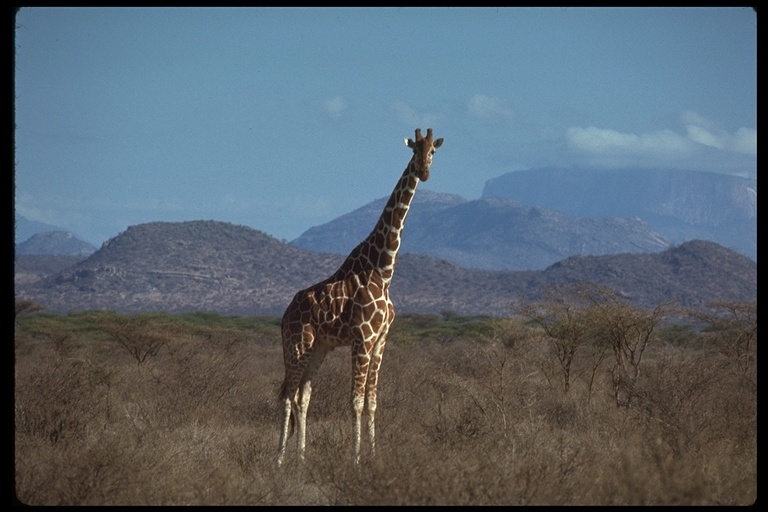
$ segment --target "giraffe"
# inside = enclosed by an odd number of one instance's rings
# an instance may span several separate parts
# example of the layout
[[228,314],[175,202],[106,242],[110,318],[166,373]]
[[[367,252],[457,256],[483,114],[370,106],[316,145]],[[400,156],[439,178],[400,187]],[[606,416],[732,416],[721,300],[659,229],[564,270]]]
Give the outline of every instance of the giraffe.
[[406,137],[405,144],[413,150],[413,156],[396,185],[381,215],[369,236],[353,249],[338,269],[328,278],[296,293],[283,315],[281,326],[285,372],[285,377],[279,395],[282,407],[277,463],[282,465],[287,441],[297,424],[299,458],[304,459],[306,432],[306,418],[315,374],[329,352],[338,347],[351,346],[353,372],[352,389],[352,403],[354,414],[354,461],[359,464],[363,412],[367,405],[367,429],[372,455],[375,455],[375,421],[378,375],[388,332],[395,316],[394,306],[389,296],[389,285],[393,275],[405,220],[418,183],[428,179],[433,155],[443,142],[442,137],[433,141],[430,127],[425,138],[419,129],[415,129],[415,140]]

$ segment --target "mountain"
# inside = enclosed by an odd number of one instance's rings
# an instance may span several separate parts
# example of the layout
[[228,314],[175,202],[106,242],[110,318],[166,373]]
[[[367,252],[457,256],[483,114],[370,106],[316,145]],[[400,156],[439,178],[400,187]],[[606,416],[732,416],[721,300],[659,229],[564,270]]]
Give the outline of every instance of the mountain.
[[105,243],[96,253],[72,267],[28,285],[17,287],[17,297],[35,300],[55,311],[90,309],[111,309],[121,311],[147,311],[162,310],[172,312],[203,310],[225,312],[232,314],[279,314],[297,290],[315,277],[334,271],[342,257],[308,253],[251,228],[213,221],[193,221],[180,223],[156,222],[133,226]]
[[63,231],[49,231],[34,234],[24,242],[17,244],[15,250],[16,254],[60,255],[75,256],[86,256],[96,252],[96,247],[75,237],[72,233]]
[[[290,243],[298,247],[316,252],[323,252],[347,255],[355,246],[365,239],[374,227],[389,198],[388,196],[373,201],[349,213],[343,215],[323,225],[311,227]],[[402,252],[421,252],[414,249],[414,241],[410,235],[414,225],[418,226],[427,222],[430,217],[443,210],[466,203],[466,199],[458,195],[438,193],[427,190],[418,190],[413,199],[407,218],[405,230],[408,234],[403,237],[401,248]]]
[[511,172],[487,181],[482,194],[483,198],[497,197],[508,198],[581,217],[605,217],[640,218],[665,238],[675,243],[696,239],[711,240],[740,252],[756,261],[756,243],[757,189],[756,180],[718,173],[683,170],[634,169],[539,168]]
[[[16,285],[16,298],[33,300],[51,311],[61,312],[100,309],[124,312],[161,311],[173,312],[208,311],[234,315],[280,315],[296,291],[329,276],[343,260],[344,256],[306,251],[248,227],[213,221],[195,221],[176,223],[157,222],[133,226],[108,241],[94,254],[70,267],[37,281]],[[451,262],[422,255],[402,254],[390,289],[398,312],[438,313],[448,310],[463,314],[505,315],[511,313],[513,305],[521,299],[536,299],[547,286],[584,281],[611,287],[633,304],[642,307],[651,307],[671,299],[687,307],[698,308],[712,301],[756,301],[756,262],[712,242],[692,241],[652,254],[624,254],[600,256],[573,256],[539,271],[490,271],[465,269]]]
[[69,232],[66,228],[28,219],[24,216],[14,212],[14,227],[15,225],[14,241],[16,245],[24,242],[34,235],[39,233],[50,232]]
[[[489,198],[469,201],[459,196],[435,193],[430,191],[418,191],[408,214],[401,249],[405,253],[416,253],[449,260],[463,267],[490,270],[540,270],[566,257],[579,254],[599,255],[617,253],[658,252],[670,246],[669,242],[638,219],[606,218],[579,218],[546,208],[526,206],[509,199]],[[322,225],[312,228],[290,243],[304,249],[341,254],[346,254],[370,233],[388,198],[381,198],[361,208]]]

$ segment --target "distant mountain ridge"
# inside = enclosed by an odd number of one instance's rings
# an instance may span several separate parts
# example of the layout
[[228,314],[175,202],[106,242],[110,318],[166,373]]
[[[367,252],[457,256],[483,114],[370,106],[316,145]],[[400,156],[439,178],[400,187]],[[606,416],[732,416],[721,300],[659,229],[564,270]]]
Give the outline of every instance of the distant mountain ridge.
[[34,234],[25,241],[16,245],[16,254],[58,255],[81,256],[86,256],[92,254],[97,250],[95,246],[79,239],[69,232],[61,231],[48,231]]
[[[14,243],[17,245],[26,241],[34,235],[47,232],[64,232],[68,234],[69,230],[63,227],[29,219],[24,216],[14,212]],[[76,233],[71,233],[74,237],[90,245],[90,243],[81,239]]]
[[[280,315],[295,292],[330,275],[346,256],[311,252],[285,243],[252,228],[214,221],[175,222],[157,222],[133,226],[105,243],[96,253],[72,266],[36,281],[16,283],[16,298],[33,300],[50,310],[62,312],[98,309],[126,312],[157,311],[178,312],[207,311],[236,315]],[[648,308],[670,299],[685,307],[698,308],[711,301],[756,301],[756,262],[712,242],[693,241],[653,254],[627,254],[571,257],[540,271],[523,272],[468,270],[448,261],[415,254],[402,254],[390,289],[398,312],[437,313],[447,310],[463,314],[509,315],[516,301],[536,298],[548,286],[583,281],[611,287],[634,305]],[[24,265],[25,255],[17,256],[17,270]]]
[[[404,232],[401,253],[417,253],[450,260],[466,268],[516,270],[540,270],[569,256],[625,253],[659,252],[674,244],[696,239],[711,240],[756,260],[756,227],[757,197],[756,180],[714,173],[677,170],[542,168],[511,172],[487,181],[481,199],[471,201],[455,194],[441,194],[422,188],[415,195]],[[345,255],[369,234],[389,197],[383,197],[322,225],[311,227],[290,243],[311,251]],[[16,251],[44,254],[68,254],[85,253],[93,247],[85,241],[83,248],[57,247],[64,240],[32,241],[27,239],[40,231],[64,231],[58,228],[30,220],[16,214]]]
[[66,229],[39,221],[31,220],[22,215],[15,213],[14,218],[14,241],[16,245],[25,241],[35,234],[43,232],[58,231],[67,231]]
[[524,203],[553,209],[571,215],[585,217],[601,216],[606,217],[641,218],[651,227],[673,243],[696,239],[710,240],[743,253],[756,261],[757,184],[755,179],[717,173],[687,170],[643,169],[538,168],[510,172],[487,181],[482,194],[483,198],[497,197],[510,198]]
[[[405,225],[401,248],[402,253],[416,253],[449,260],[463,267],[490,270],[540,270],[564,258],[578,254],[598,255],[618,253],[659,252],[670,246],[669,242],[638,219],[604,218],[579,218],[546,208],[526,206],[510,199],[492,198],[470,200],[454,195],[418,190],[415,196]],[[310,250],[345,254],[370,233],[387,199],[381,198],[359,209],[319,226],[313,227],[291,242],[295,246]]]

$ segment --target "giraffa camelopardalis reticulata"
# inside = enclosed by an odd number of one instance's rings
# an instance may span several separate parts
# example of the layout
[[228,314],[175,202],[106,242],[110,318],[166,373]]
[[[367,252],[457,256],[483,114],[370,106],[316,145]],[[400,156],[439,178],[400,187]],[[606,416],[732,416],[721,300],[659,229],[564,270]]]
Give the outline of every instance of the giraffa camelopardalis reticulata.
[[306,433],[306,417],[315,373],[328,353],[336,347],[351,346],[353,369],[352,401],[354,412],[354,444],[355,462],[359,462],[363,411],[367,404],[367,427],[373,455],[375,448],[375,433],[374,420],[377,402],[378,375],[387,335],[395,315],[388,288],[393,275],[405,219],[418,183],[428,179],[433,154],[443,143],[442,137],[433,141],[431,127],[424,138],[420,129],[415,129],[415,140],[405,139],[407,146],[413,150],[413,156],[394,189],[378,221],[369,236],[355,248],[332,276],[297,293],[283,315],[281,327],[285,368],[285,378],[280,392],[281,412],[281,427],[277,463],[282,464],[288,439],[293,432],[294,420],[297,424],[299,456],[304,457]]

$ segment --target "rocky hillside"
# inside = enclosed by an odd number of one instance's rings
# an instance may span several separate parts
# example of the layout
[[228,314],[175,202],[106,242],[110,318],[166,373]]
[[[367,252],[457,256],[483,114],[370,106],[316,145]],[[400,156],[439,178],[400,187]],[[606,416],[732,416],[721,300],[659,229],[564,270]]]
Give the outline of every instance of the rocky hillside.
[[[280,315],[297,290],[326,277],[338,267],[344,256],[306,251],[247,227],[212,221],[173,223],[158,222],[133,226],[107,242],[93,255],[45,278],[16,285],[17,298],[33,300],[54,311],[102,309],[126,312],[151,311],[207,311],[238,315]],[[650,307],[670,299],[694,309],[714,300],[756,301],[756,262],[712,242],[693,241],[653,254],[625,254],[568,258],[541,271],[496,271],[468,270],[448,261],[415,254],[401,254],[391,289],[398,311],[438,313],[447,310],[463,314],[509,315],[513,305],[522,298],[536,299],[544,288],[568,282],[588,281],[614,288],[635,306]],[[17,256],[17,269],[24,256]]]
[[34,282],[74,266],[75,265],[86,258],[86,256],[35,254],[16,254],[14,264],[14,281],[16,287]]
[[[546,208],[526,206],[509,199],[491,198],[469,201],[459,196],[435,193],[427,190],[419,190],[415,196],[406,224],[401,251],[422,254],[451,261],[463,267],[490,270],[540,270],[564,258],[575,255],[602,255],[618,253],[660,252],[670,246],[669,242],[639,219],[584,217],[576,217]],[[291,243],[295,246],[314,251],[345,254],[370,233],[388,198],[382,198],[359,209],[322,225],[311,228]]]
[[17,290],[19,297],[28,297],[55,310],[86,309],[112,309],[120,311],[215,311],[236,314],[276,314],[307,279],[334,271],[341,257],[307,253],[251,228],[213,221],[194,221],[177,223],[156,222],[133,226],[105,243],[99,251],[72,267],[30,285],[29,292],[22,287]]

